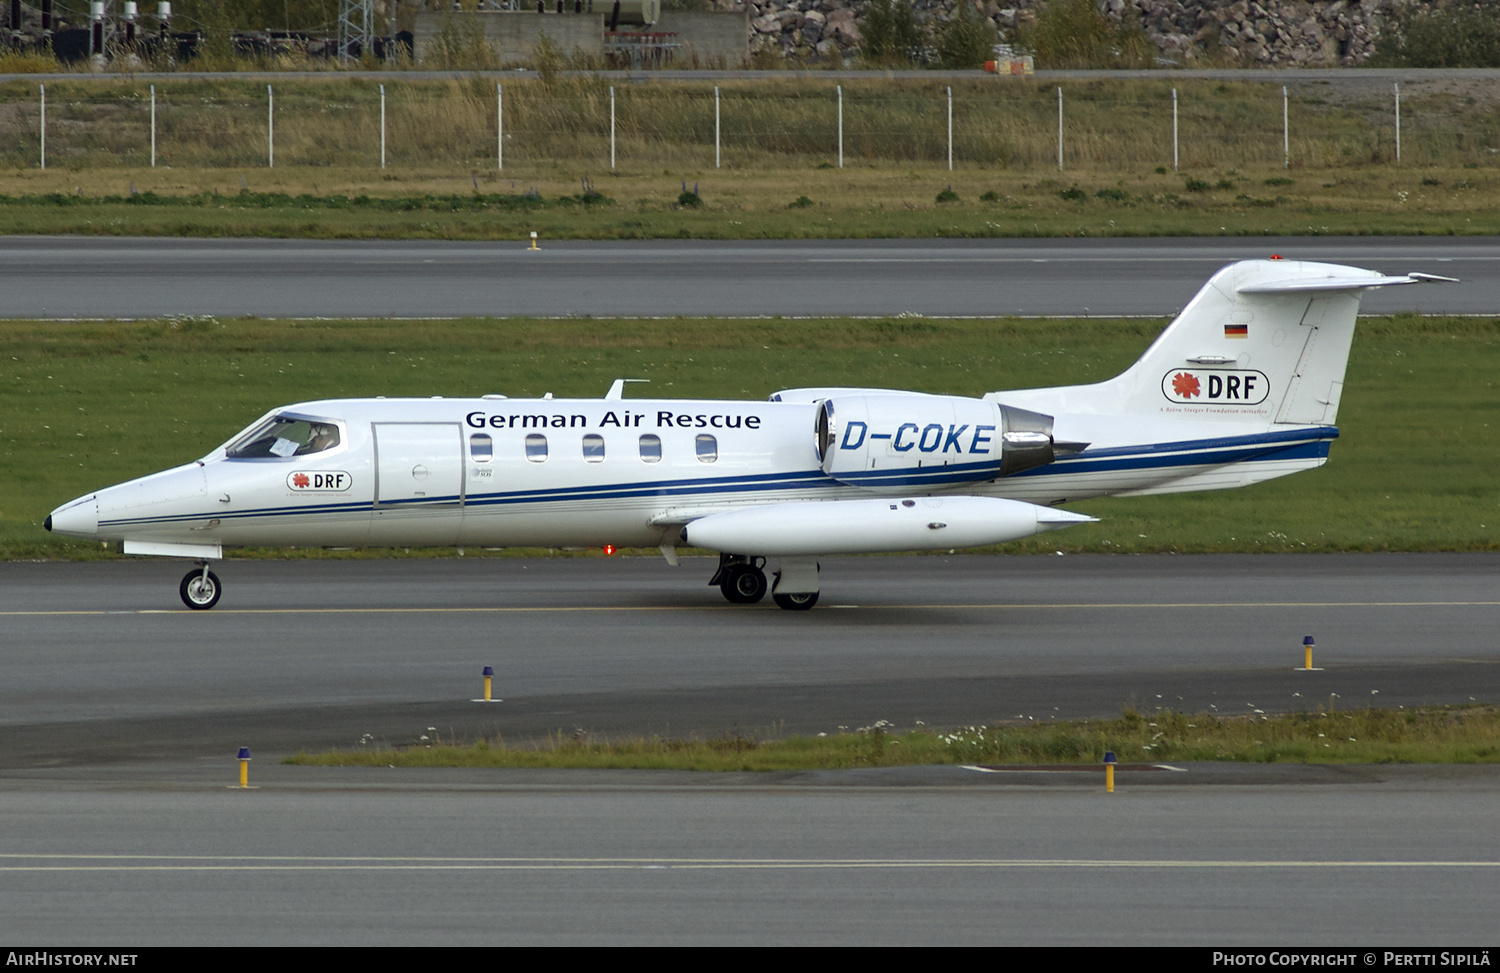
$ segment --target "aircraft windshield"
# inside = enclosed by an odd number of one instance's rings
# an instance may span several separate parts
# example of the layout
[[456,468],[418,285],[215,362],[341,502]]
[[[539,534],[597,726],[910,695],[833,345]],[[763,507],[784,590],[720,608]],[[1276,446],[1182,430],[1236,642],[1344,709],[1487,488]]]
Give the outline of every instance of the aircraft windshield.
[[274,417],[257,426],[230,445],[226,451],[226,456],[233,459],[282,458],[307,455],[324,451],[340,444],[340,434],[337,424],[282,415]]

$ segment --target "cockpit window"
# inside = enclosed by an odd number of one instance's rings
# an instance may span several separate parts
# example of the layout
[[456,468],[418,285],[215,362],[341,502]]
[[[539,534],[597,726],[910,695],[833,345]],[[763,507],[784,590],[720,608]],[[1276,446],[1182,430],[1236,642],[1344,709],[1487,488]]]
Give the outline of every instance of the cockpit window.
[[274,417],[259,425],[226,448],[226,456],[233,459],[278,458],[309,455],[330,449],[340,444],[340,433],[337,424],[282,415]]

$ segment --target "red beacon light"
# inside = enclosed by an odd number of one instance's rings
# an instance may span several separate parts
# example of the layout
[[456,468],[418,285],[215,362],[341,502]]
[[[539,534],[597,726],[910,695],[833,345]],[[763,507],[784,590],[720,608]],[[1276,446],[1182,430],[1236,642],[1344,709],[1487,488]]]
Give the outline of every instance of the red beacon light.
[[614,554],[616,550],[615,544],[605,544],[603,547],[603,551],[606,556],[610,556]]
[[1269,259],[1274,260],[1279,260],[1284,259],[1278,254],[1272,254]]

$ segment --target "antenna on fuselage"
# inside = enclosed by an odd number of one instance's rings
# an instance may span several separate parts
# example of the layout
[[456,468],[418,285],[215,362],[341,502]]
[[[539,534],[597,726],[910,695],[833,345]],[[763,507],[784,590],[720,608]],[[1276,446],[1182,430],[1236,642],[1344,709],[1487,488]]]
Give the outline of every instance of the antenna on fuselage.
[[623,398],[624,386],[628,383],[649,383],[650,379],[628,378],[616,378],[610,388],[604,396],[604,400],[619,400]]

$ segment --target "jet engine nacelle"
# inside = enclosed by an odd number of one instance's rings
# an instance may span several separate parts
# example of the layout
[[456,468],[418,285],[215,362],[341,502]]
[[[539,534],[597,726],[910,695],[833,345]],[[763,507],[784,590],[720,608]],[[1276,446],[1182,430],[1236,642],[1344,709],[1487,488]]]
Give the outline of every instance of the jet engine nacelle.
[[839,395],[822,401],[816,420],[816,445],[824,472],[850,486],[907,488],[919,484],[939,485],[992,480],[1053,462],[1053,417],[986,400],[952,396],[899,394]]

